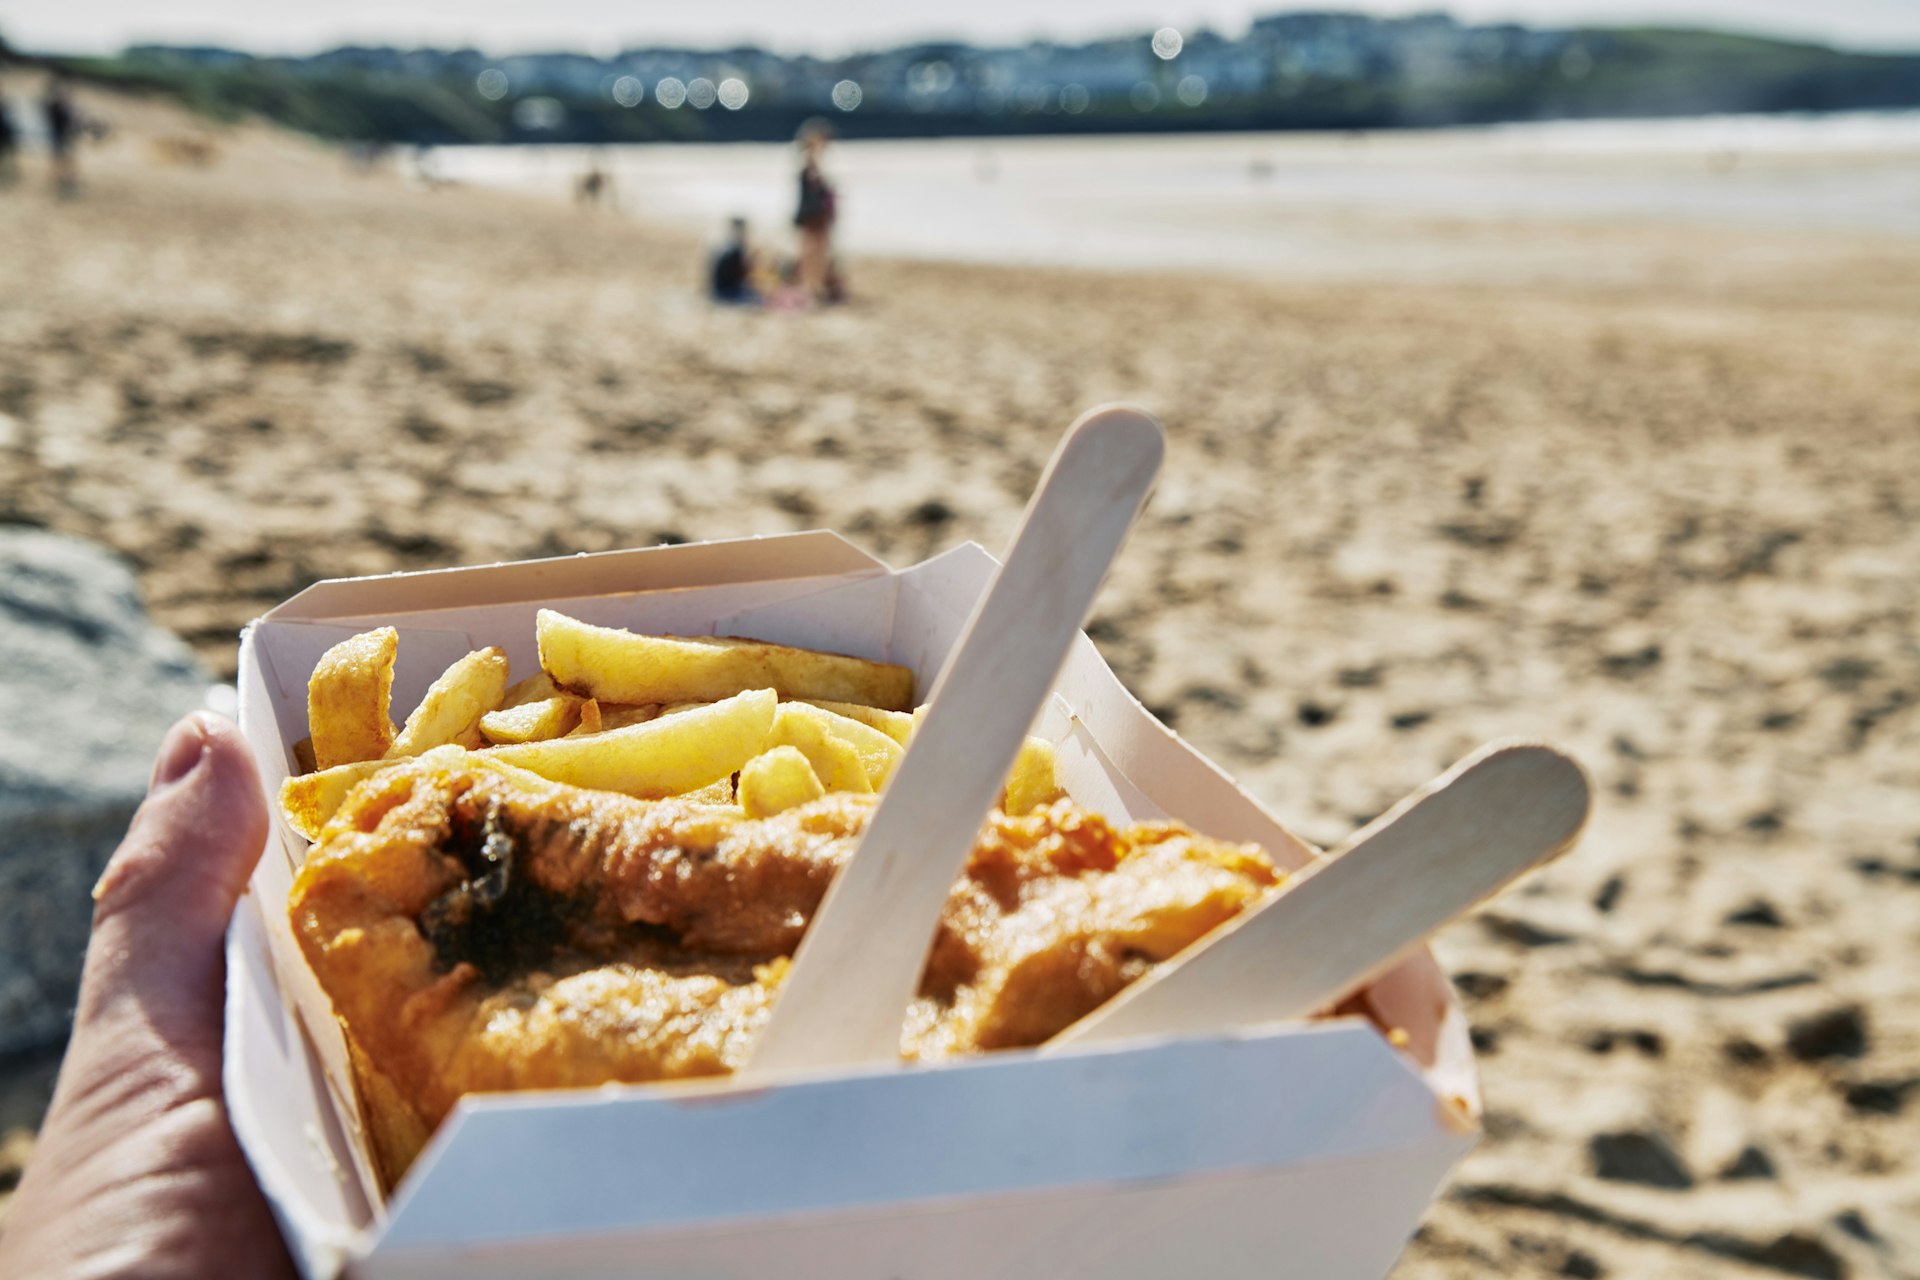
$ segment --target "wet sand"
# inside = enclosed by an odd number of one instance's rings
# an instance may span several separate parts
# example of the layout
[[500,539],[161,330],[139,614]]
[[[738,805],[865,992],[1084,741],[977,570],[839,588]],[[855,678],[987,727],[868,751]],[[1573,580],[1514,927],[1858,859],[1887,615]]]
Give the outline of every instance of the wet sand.
[[1482,1049],[1489,1130],[1411,1246],[1396,1276],[1914,1276],[1920,1262],[1920,241],[1596,224],[1564,253],[1633,249],[1601,284],[1523,270],[1478,286],[1260,282],[857,261],[855,306],[807,317],[714,310],[699,300],[696,246],[677,234],[514,196],[359,178],[317,147],[250,134],[207,171],[157,165],[130,107],[127,131],[96,160],[85,200],[57,206],[34,181],[0,193],[0,516],[103,540],[137,563],[152,611],[225,672],[242,622],[316,578],[825,526],[900,564],[968,538],[1001,547],[1061,427],[1090,403],[1134,399],[1163,416],[1172,442],[1165,477],[1089,628],[1131,688],[1311,840],[1332,843],[1487,737],[1541,735],[1569,745],[1594,773],[1601,807],[1579,851],[1441,938]]
[[[831,149],[833,174],[849,194],[838,229],[845,245],[856,252],[922,260],[1138,270],[1196,270],[1297,280],[1471,285],[1495,279],[1606,285],[1654,270],[1663,237],[1620,235],[1619,231],[1679,226],[1920,235],[1920,111],[1808,117],[1739,116],[1633,121],[1546,121],[1495,127],[1367,133],[1255,133],[843,141]],[[768,231],[785,227],[791,214],[793,147],[779,144],[457,147],[435,153],[441,172],[477,184],[566,198],[588,165],[605,170],[613,199],[650,220],[710,235],[735,214]]]

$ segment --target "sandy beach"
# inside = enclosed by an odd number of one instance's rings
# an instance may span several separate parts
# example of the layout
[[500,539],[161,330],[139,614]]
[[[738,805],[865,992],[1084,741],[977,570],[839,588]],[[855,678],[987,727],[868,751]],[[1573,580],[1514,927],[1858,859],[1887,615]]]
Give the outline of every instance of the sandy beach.
[[260,130],[231,135],[208,170],[158,164],[148,137],[188,127],[165,110],[100,101],[122,127],[92,161],[85,199],[56,204],[35,167],[0,199],[0,518],[99,539],[136,564],[152,613],[228,675],[242,623],[318,578],[827,526],[898,564],[968,539],[1001,548],[1060,429],[1089,404],[1125,398],[1153,409],[1171,436],[1166,473],[1088,628],[1132,690],[1310,840],[1330,845],[1488,737],[1539,736],[1568,745],[1594,774],[1600,808],[1580,850],[1440,938],[1483,1054],[1487,1133],[1408,1250],[1398,1280],[1488,1276],[1920,1277],[1920,281],[1920,237],[1615,223],[1454,227],[1458,237],[1508,237],[1520,262],[1615,264],[1607,272],[1520,268],[1484,283],[1259,280],[854,260],[855,304],[812,316],[714,310],[699,297],[700,250],[685,234],[525,196],[353,175],[332,151]]

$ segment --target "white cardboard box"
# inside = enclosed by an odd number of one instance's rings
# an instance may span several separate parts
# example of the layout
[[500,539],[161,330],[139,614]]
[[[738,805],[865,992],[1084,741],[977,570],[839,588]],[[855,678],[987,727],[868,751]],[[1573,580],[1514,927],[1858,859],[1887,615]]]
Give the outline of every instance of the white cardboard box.
[[[1364,1018],[1254,1028],[1045,1056],[1022,1052],[745,1087],[716,1082],[469,1097],[454,1110],[388,1203],[382,1203],[364,1151],[342,1036],[292,937],[284,903],[307,843],[278,818],[267,850],[229,929],[225,1088],[235,1130],[307,1276],[592,1276],[854,1278],[1281,1276],[1372,1279],[1388,1271],[1436,1189],[1476,1136],[1479,1100],[1464,1018],[1444,977],[1424,950],[1367,990],[1374,1021],[1409,1033],[1398,1051]],[[306,682],[321,653],[342,637],[381,624],[400,628],[394,706],[411,707],[448,662],[479,645],[502,645],[517,676],[535,669],[534,610],[550,605],[592,622],[654,632],[744,635],[909,664],[928,688],[995,567],[972,543],[897,572],[826,532],[316,584],[250,626],[240,646],[240,718],[271,795],[290,771],[291,744],[306,735]],[[1077,641],[1034,730],[1057,744],[1061,783],[1078,802],[1122,821],[1172,816],[1218,838],[1261,842],[1282,865],[1303,866],[1315,853],[1132,699],[1083,634]]]

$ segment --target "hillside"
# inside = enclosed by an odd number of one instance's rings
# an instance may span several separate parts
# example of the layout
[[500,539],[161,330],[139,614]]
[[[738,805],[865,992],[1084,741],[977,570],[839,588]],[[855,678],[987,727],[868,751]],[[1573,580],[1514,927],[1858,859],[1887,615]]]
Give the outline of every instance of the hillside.
[[832,114],[844,135],[878,137],[1229,130],[1376,129],[1540,119],[1920,108],[1920,54],[1867,54],[1737,34],[1667,29],[1550,30],[1461,24],[1440,15],[1384,20],[1341,14],[1289,14],[1261,20],[1237,40],[1197,31],[1170,56],[1156,55],[1146,34],[1085,45],[916,45],[827,60],[754,50],[633,49],[601,59],[575,53],[489,55],[473,50],[342,48],[303,58],[264,58],[218,48],[136,47],[114,58],[64,61],[74,73],[103,84],[175,98],[216,119],[258,115],[324,138],[405,144],[784,140],[810,115]]

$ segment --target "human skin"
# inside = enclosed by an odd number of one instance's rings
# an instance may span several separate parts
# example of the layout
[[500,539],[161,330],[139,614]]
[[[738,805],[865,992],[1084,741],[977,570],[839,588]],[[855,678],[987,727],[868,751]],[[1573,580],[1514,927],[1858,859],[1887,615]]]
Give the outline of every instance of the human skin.
[[256,771],[234,725],[209,713],[196,713],[173,727],[160,750],[149,792],[95,890],[94,921],[72,1033],[49,1112],[0,1237],[0,1278],[274,1276],[294,1274],[282,1238],[230,1128],[221,1087],[225,925],[265,842],[267,817]]

